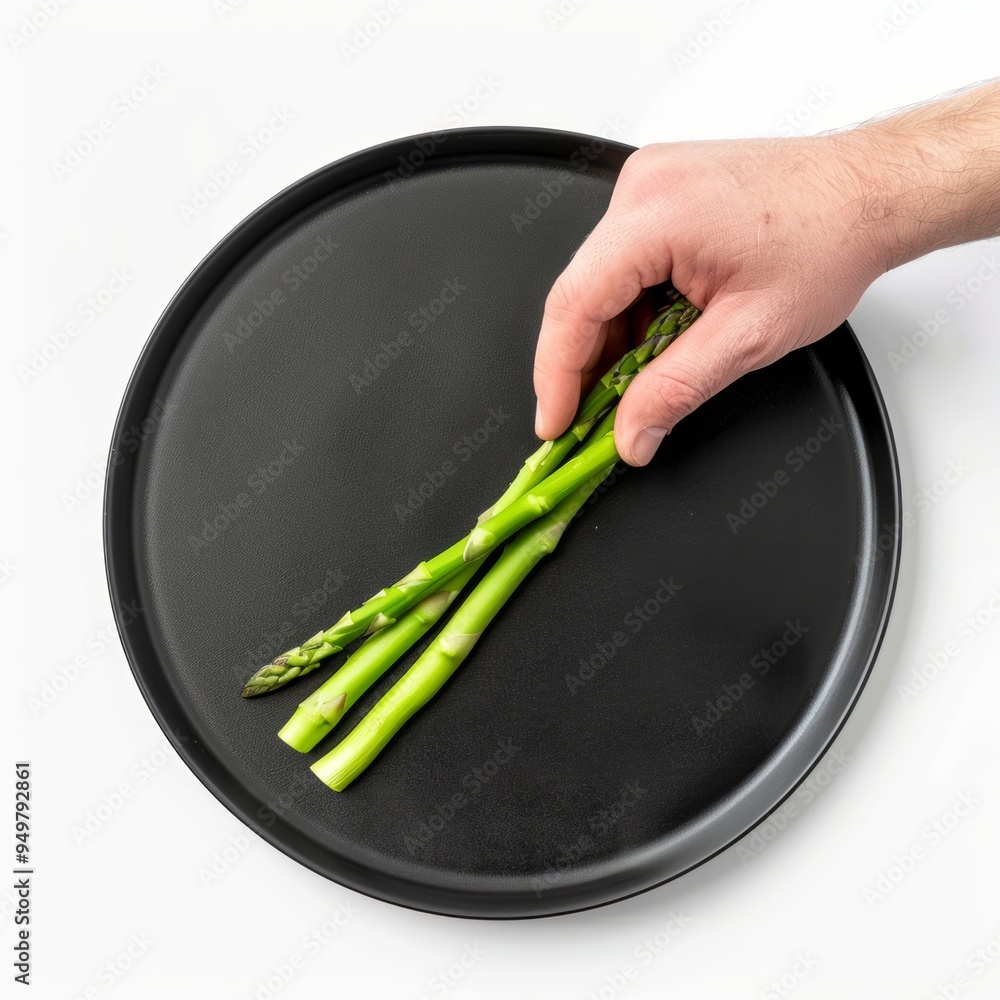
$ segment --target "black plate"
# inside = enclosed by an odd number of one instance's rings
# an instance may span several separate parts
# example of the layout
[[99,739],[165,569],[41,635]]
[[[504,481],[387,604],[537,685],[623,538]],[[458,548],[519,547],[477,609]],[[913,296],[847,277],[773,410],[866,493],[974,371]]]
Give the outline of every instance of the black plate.
[[[240,684],[259,663],[335,621],[343,611],[451,541],[498,494],[533,447],[531,361],[543,300],[551,282],[604,211],[628,147],[577,134],[519,129],[475,129],[400,140],[348,157],[295,183],[247,218],[200,264],[163,313],[137,365],[119,415],[106,489],[106,564],[120,632],[134,675],[153,713],[189,766],[226,806],[268,841],[322,875],[381,899],[439,913],[497,918],[554,914],[613,901],[671,879],[719,852],[767,815],[794,789],[832,741],[866,681],[886,623],[898,564],[899,474],[886,414],[869,366],[848,327],[737,383],[680,425],[649,469],[626,471],[574,525],[559,550],[511,601],[459,673],[345,794],[330,792],[307,769],[330,743],[303,757],[277,740],[275,732],[326,670],[267,698],[241,700]],[[386,690],[398,669],[350,713],[353,723]]]

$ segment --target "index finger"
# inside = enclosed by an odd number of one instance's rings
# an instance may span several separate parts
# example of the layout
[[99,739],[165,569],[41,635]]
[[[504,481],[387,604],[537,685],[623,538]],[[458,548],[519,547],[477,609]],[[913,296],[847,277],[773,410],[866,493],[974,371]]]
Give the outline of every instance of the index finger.
[[[603,324],[627,309],[647,285],[664,279],[646,271],[636,233],[631,225],[605,215],[581,246],[554,284],[547,297],[536,350],[534,368],[534,386],[538,402],[536,433],[544,439],[552,439],[568,427],[579,405],[581,376],[593,354]],[[666,261],[663,268],[669,273],[669,267]]]

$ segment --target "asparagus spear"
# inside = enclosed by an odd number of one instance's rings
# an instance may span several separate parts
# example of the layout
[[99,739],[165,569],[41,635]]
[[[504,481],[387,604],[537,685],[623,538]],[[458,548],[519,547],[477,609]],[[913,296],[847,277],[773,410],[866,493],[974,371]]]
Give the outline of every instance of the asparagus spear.
[[[694,322],[700,312],[675,291],[669,302],[654,318],[642,343],[625,354],[586,397],[571,428],[554,441],[546,442],[527,459],[517,476],[502,496],[479,517],[478,526],[482,526],[510,503],[542,482],[589,432],[596,421],[614,407],[636,374]],[[243,689],[243,698],[267,693],[313,671],[323,658],[339,651],[364,632],[383,628],[431,592],[434,581],[428,582],[427,568],[438,560],[449,563],[458,544],[433,559],[421,564],[392,587],[378,593],[360,608],[347,614],[331,628],[318,633],[301,645],[284,652],[252,675]]]
[[[327,734],[364,692],[437,622],[482,564],[484,556],[457,573],[440,590],[426,597],[396,621],[372,634],[331,677],[298,706],[294,714],[278,734],[288,745],[302,752],[308,752]],[[608,400],[617,400],[642,365],[658,354],[691,323],[698,312],[675,293],[650,324],[645,344],[627,354],[602,379],[582,405],[574,425],[558,440],[544,443],[527,461],[506,492],[478,519],[480,525],[538,483],[547,470],[558,466],[575,441],[584,439],[604,409]]]
[[436,694],[468,655],[490,622],[538,562],[555,548],[572,518],[613,467],[613,462],[580,483],[544,516],[537,519],[507,544],[502,554],[447,624],[412,666],[339,745],[311,766],[311,770],[333,790],[342,791],[369,765],[405,723]]
[[483,522],[468,535],[429,561],[423,562],[396,584],[380,592],[325,631],[318,633],[304,645],[281,656],[250,679],[243,693],[244,697],[263,693],[313,669],[319,659],[343,649],[347,644],[365,633],[377,618],[395,619],[435,590],[465,564],[485,556],[524,525],[550,510],[598,471],[617,462],[619,457],[613,442],[613,409],[604,419],[595,439],[535,487]]
[[480,559],[469,564],[448,580],[439,590],[422,600],[393,624],[378,631],[367,639],[324,684],[298,706],[293,715],[277,735],[289,745],[300,752],[308,752],[334,727],[346,711],[416,642],[438,621],[485,560]]

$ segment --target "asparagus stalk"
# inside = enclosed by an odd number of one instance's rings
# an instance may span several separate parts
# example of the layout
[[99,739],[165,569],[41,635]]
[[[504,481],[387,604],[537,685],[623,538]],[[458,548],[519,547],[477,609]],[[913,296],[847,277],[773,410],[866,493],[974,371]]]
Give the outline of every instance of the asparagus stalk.
[[[372,634],[331,678],[300,704],[278,735],[290,746],[302,752],[309,752],[337,724],[347,710],[416,642],[436,623],[482,564],[485,556],[461,570],[439,590],[422,600],[396,621]],[[657,355],[692,322],[698,312],[676,293],[649,325],[645,342],[626,354],[601,380],[584,401],[573,426],[557,440],[546,442],[528,459],[508,489],[478,520],[480,525],[540,482],[548,470],[556,468],[577,441],[582,441],[605,410],[608,401],[616,402],[641,366]]]
[[319,659],[343,649],[347,644],[365,633],[377,618],[395,619],[435,590],[465,564],[485,556],[523,526],[548,511],[598,471],[617,462],[619,457],[613,442],[613,409],[603,420],[607,427],[572,458],[536,486],[477,527],[468,535],[432,559],[421,563],[408,575],[391,587],[381,591],[355,611],[348,613],[331,628],[314,636],[307,644],[279,657],[249,680],[243,693],[244,697],[263,693],[313,669]]
[[403,655],[438,621],[482,564],[483,560],[475,560],[450,578],[439,590],[422,600],[393,624],[378,631],[367,639],[324,684],[298,706],[295,712],[278,734],[288,745],[301,752],[309,752],[337,724],[345,712]]
[[412,666],[339,745],[311,766],[311,770],[333,790],[342,791],[363,772],[406,722],[436,694],[468,655],[491,621],[538,562],[555,548],[572,518],[613,467],[613,462],[581,482],[545,515],[519,533],[505,548],[502,554],[447,624]]
[[329,629],[319,632],[304,643],[284,652],[252,675],[243,689],[243,698],[270,692],[314,670],[322,659],[337,652],[367,631],[376,631],[388,625],[435,590],[435,585],[460,566],[455,557],[460,551],[464,561],[488,554],[487,539],[496,532],[488,524],[511,503],[523,497],[547,480],[599,419],[614,407],[636,374],[694,322],[700,312],[676,292],[674,298],[654,318],[642,343],[625,354],[586,397],[571,428],[554,441],[546,442],[528,458],[518,475],[501,497],[481,515],[473,534],[479,533],[474,541],[465,538],[431,560],[422,563],[391,587],[380,591],[359,608],[347,614]]

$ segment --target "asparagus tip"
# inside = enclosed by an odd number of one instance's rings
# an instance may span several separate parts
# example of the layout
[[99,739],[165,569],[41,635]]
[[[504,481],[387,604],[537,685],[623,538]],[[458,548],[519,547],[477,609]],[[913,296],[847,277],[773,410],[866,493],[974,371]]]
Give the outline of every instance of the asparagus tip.
[[263,674],[267,667],[253,675],[246,683],[242,691],[242,697],[247,698],[259,696],[271,690],[272,686],[269,682],[269,679]]
[[282,686],[302,673],[310,671],[308,667],[304,672],[302,666],[287,666],[291,653],[287,653],[279,656],[255,672],[246,682],[241,694],[245,698],[254,697],[268,693]]

